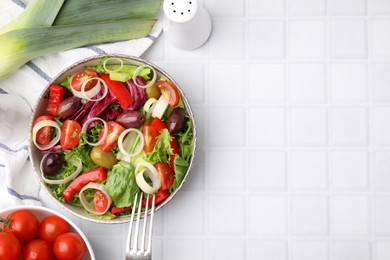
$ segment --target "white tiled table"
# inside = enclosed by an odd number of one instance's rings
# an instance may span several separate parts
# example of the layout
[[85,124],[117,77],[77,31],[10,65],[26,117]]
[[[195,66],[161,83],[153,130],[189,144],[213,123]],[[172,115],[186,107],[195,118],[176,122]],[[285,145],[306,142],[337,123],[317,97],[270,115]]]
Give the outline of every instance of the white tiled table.
[[[173,48],[162,35],[144,57],[162,67],[176,79],[187,94],[195,113],[199,133],[198,152],[195,165],[188,180],[176,198],[156,214],[154,245],[154,259],[180,260],[184,259],[265,260],[390,260],[390,0],[240,0],[236,1],[204,0],[204,4],[212,15],[214,30],[208,44],[194,51],[186,52]],[[127,225],[100,225],[80,220],[70,216],[88,234],[99,260],[123,258]],[[62,211],[41,192],[46,205]]]

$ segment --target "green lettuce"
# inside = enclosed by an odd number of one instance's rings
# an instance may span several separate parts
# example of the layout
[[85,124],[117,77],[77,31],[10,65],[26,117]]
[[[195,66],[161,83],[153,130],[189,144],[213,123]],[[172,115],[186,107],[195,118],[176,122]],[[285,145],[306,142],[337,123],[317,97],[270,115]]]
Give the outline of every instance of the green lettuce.
[[152,152],[147,154],[146,153],[145,160],[147,161],[154,165],[155,163],[159,162],[163,162],[169,165],[170,163],[170,157],[173,153],[170,143],[171,143],[172,138],[168,130],[163,128],[160,134],[157,138],[156,144]]
[[172,186],[170,187],[169,192],[171,193],[179,187],[183,180],[189,166],[189,163],[183,158],[177,155],[176,154],[174,161],[174,170],[175,168],[174,182]]
[[191,119],[192,118],[188,118],[186,125],[186,131],[182,132],[177,135],[177,140],[180,151],[181,156],[188,162],[190,157],[192,156],[194,148],[193,129],[193,123]]
[[133,165],[124,161],[120,161],[108,172],[108,176],[105,184],[105,188],[112,198],[116,207],[126,207],[130,206],[134,200],[135,194],[141,191],[135,181],[135,169]]

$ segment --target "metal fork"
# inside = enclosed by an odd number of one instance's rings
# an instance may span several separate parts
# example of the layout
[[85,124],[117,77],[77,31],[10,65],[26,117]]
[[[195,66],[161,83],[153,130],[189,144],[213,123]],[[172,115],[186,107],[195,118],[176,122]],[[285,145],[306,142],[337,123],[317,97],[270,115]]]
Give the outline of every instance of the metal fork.
[[[142,236],[140,233],[140,224],[143,193],[141,192],[139,199],[138,206],[136,207],[137,203],[138,194],[135,196],[131,214],[126,246],[126,260],[151,260],[152,233],[153,227],[153,220],[155,208],[155,195],[152,196],[152,202],[150,212],[150,220],[148,225],[148,221],[149,200],[151,196],[147,194],[145,208],[143,214],[143,219]],[[136,221],[134,231],[133,229],[133,225],[135,214],[136,209],[137,209]],[[148,233],[146,231],[148,227]]]

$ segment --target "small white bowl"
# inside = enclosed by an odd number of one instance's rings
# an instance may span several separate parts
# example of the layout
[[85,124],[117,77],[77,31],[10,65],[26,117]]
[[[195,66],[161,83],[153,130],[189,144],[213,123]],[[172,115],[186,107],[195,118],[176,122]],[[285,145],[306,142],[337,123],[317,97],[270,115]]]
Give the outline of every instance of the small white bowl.
[[27,205],[21,205],[23,206],[18,206],[6,208],[7,209],[0,210],[0,217],[5,218],[11,213],[16,211],[19,210],[27,210],[31,211],[37,218],[39,222],[40,221],[45,217],[51,215],[56,215],[60,217],[69,223],[70,227],[70,231],[79,234],[83,239],[87,247],[87,251],[85,256],[83,260],[94,260],[96,259],[91,245],[84,233],[81,230],[78,226],[66,217],[63,215],[53,210],[46,208],[37,206]]

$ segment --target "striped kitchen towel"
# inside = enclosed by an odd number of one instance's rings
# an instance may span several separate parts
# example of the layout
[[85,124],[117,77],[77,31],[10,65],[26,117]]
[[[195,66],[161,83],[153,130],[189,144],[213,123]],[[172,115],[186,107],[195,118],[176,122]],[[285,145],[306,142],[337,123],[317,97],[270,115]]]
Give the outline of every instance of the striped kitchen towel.
[[[10,93],[19,95],[28,101],[31,107],[34,107],[38,97],[45,86],[53,78],[62,70],[78,60],[99,54],[113,53],[137,56],[141,56],[153,43],[162,31],[162,19],[158,19],[150,34],[144,38],[140,39],[119,42],[85,47],[57,53],[40,57],[29,62],[7,78],[0,80],[0,95]],[[0,143],[0,209],[10,206],[22,204],[27,204],[40,205],[39,192],[39,182],[35,177],[29,161],[28,154],[27,139],[22,142],[17,144]],[[29,0],[0,0],[0,27],[4,25],[19,15],[24,9]]]

